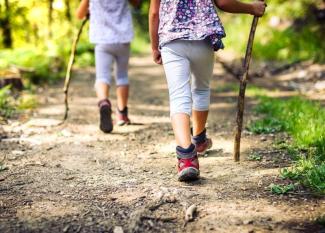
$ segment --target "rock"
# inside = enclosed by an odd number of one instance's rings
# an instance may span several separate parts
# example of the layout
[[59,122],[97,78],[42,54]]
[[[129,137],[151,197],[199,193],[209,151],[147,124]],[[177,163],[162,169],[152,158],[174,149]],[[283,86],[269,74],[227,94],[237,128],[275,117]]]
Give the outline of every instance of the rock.
[[266,141],[268,139],[264,136],[259,139],[262,141]]
[[14,155],[19,156],[23,155],[25,153],[23,151],[17,150],[13,150],[11,153]]
[[114,233],[124,233],[123,228],[120,226],[115,226],[113,232]]
[[243,223],[244,225],[253,224],[253,220],[244,220]]
[[317,81],[314,86],[315,89],[320,91],[321,90],[325,90],[325,80],[321,81]]
[[60,132],[62,136],[67,137],[71,137],[72,135],[72,134],[69,130],[65,129]]

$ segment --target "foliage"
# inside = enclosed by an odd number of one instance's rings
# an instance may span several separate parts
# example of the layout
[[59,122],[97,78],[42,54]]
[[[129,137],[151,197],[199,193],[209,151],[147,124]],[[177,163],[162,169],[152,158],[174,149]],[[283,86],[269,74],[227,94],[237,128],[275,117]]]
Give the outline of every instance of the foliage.
[[[323,22],[317,18],[315,13],[322,3],[322,0],[307,0],[297,1],[269,0],[265,15],[259,21],[259,25],[257,29],[253,53],[254,57],[258,59],[277,60],[284,61],[288,63],[300,60],[310,59],[315,61],[324,62],[325,56],[323,52],[325,48],[325,41],[323,40],[325,33],[325,27]],[[247,15],[238,15],[234,16],[229,14],[219,13],[225,28],[227,36],[224,40],[225,45],[227,50],[231,50],[241,56],[244,54],[245,49],[252,17]]]
[[285,185],[271,184],[270,187],[271,192],[274,194],[280,195],[281,194],[285,194],[291,191],[294,191],[296,187],[296,185],[294,184]]
[[13,102],[13,99],[10,94],[10,86],[6,86],[6,87],[0,89],[0,116],[3,117],[8,118],[12,116],[15,110]]
[[249,160],[254,161],[261,161],[263,157],[261,157],[263,156],[257,153],[253,153],[249,155],[248,158]]
[[28,93],[21,93],[21,94],[17,99],[13,98],[13,96],[11,92],[10,86],[9,85],[2,88],[0,88],[0,117],[9,118],[14,117],[15,113],[26,110],[33,109],[37,106],[37,101],[35,97],[35,95]]
[[294,155],[297,160],[293,167],[289,169],[283,169],[281,173],[283,177],[297,180],[306,186],[311,187],[315,192],[325,193],[325,111],[319,104],[296,97],[285,100],[272,98],[263,96],[265,97],[260,97],[260,102],[255,109],[258,114],[262,114],[263,118],[251,123],[248,129],[256,133],[268,133],[281,131],[285,131],[289,133],[293,140],[291,146],[286,146],[290,154]]

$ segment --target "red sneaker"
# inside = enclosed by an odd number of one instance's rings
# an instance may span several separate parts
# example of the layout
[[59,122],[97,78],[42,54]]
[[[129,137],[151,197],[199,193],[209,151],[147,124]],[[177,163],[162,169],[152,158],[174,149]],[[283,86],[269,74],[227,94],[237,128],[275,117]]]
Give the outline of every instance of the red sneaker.
[[193,156],[195,157],[189,158],[178,158],[178,180],[181,181],[188,181],[197,180],[199,177],[200,172],[199,171],[199,163],[197,155]]
[[198,156],[203,156],[207,151],[207,150],[211,148],[213,143],[212,144],[212,140],[210,138],[206,138],[203,142],[199,143],[193,143],[195,144]]
[[122,112],[117,109],[116,114],[116,124],[119,126],[127,125],[131,124],[131,122],[129,118],[128,117],[128,112],[127,107],[125,111],[126,112]]

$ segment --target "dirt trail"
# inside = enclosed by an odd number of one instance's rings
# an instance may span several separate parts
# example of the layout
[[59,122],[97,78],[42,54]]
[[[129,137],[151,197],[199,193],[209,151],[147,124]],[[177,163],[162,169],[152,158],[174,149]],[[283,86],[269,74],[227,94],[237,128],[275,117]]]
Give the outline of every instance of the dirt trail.
[[[132,88],[129,108],[133,125],[115,128],[112,134],[103,134],[98,129],[98,124],[96,100],[93,90],[94,69],[80,70],[75,73],[71,87],[71,108],[69,120],[65,125],[56,126],[62,117],[64,108],[61,87],[46,89],[39,96],[39,100],[42,104],[31,117],[24,121],[11,122],[4,127],[9,137],[0,142],[1,156],[6,156],[5,164],[8,169],[0,172],[0,232],[252,232],[325,232],[314,220],[325,211],[325,198],[315,197],[303,192],[282,196],[271,195],[268,186],[278,179],[278,168],[287,166],[290,161],[284,152],[272,149],[271,144],[278,135],[264,136],[256,136],[245,133],[243,139],[243,156],[241,164],[234,163],[232,159],[233,133],[236,93],[215,91],[223,83],[235,82],[233,78],[226,74],[220,65],[215,65],[215,77],[212,84],[212,99],[211,112],[208,123],[208,131],[214,142],[212,150],[204,157],[200,158],[201,172],[201,180],[191,183],[179,183],[176,178],[176,163],[172,130],[169,121],[168,99],[167,90],[162,68],[154,65],[148,57],[133,57],[131,61],[130,75]],[[198,206],[198,213],[194,221],[184,224],[184,209],[193,203]],[[249,161],[246,156],[256,150],[263,155],[262,161]],[[256,101],[248,97],[248,111]]]

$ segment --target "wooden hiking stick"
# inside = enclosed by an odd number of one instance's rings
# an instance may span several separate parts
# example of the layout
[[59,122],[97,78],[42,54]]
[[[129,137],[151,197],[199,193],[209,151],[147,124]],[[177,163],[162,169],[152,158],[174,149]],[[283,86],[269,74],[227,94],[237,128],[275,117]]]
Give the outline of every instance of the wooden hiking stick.
[[249,67],[250,62],[251,58],[253,43],[259,17],[255,16],[254,17],[252,23],[248,41],[246,51],[243,67],[244,68],[244,72],[242,77],[240,80],[240,87],[239,92],[237,109],[236,124],[237,124],[236,128],[234,146],[234,159],[237,163],[240,159],[240,149],[241,135],[243,122],[243,118],[245,99],[245,93],[248,75]]
[[72,46],[71,52],[67,69],[65,78],[64,89],[63,89],[65,96],[64,102],[65,104],[65,112],[63,120],[63,123],[68,117],[69,106],[68,103],[68,92],[70,84],[72,68],[73,64],[74,64],[76,52],[76,48],[80,38],[82,32],[85,25],[89,18],[89,16],[87,16],[82,22],[82,24],[81,24],[77,34],[73,41]]

